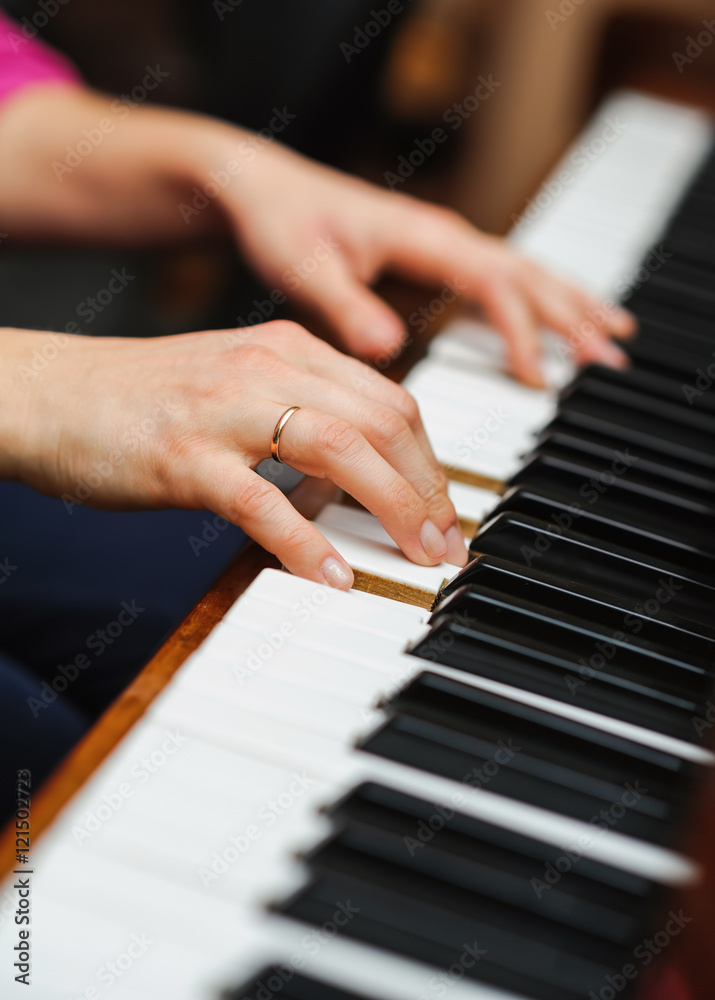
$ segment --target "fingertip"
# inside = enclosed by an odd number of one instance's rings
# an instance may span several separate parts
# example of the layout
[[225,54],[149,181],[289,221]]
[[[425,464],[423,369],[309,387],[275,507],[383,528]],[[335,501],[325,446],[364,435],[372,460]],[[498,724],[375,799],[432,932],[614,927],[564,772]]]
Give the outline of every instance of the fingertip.
[[515,378],[530,388],[539,389],[547,388],[541,369],[540,359],[538,355],[534,355],[528,358],[513,359],[512,370]]
[[614,336],[623,339],[630,338],[636,334],[638,327],[636,318],[633,314],[626,310],[618,307],[613,314],[611,326],[611,331]]
[[352,587],[354,583],[354,575],[352,570],[346,562],[336,554],[327,557],[323,562],[321,566],[321,574],[325,583],[336,590],[349,591]]
[[396,316],[383,314],[362,319],[352,326],[352,339],[359,341],[361,352],[373,359],[378,359],[386,355],[389,360],[397,356],[401,351],[406,339],[406,332],[403,322]]
[[592,350],[587,353],[582,360],[585,363],[593,362],[603,364],[616,369],[624,369],[630,364],[628,356],[609,339],[602,339],[598,343],[593,345]]
[[447,548],[446,561],[452,564],[460,567],[465,565],[468,558],[468,554],[461,529],[457,524],[453,524],[445,533],[445,537],[447,544]]

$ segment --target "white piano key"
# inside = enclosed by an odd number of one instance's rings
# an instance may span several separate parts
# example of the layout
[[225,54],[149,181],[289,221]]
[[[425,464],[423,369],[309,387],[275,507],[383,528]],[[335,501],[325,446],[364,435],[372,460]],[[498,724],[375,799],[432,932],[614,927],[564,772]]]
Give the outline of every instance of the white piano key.
[[[267,892],[283,896],[305,879],[305,869],[291,858],[293,850],[310,848],[326,834],[329,821],[315,809],[344,795],[359,781],[375,780],[434,802],[458,801],[459,810],[565,849],[584,843],[583,854],[670,885],[694,879],[695,866],[674,853],[479,789],[361,752],[351,744],[384,716],[374,706],[425,668],[692,760],[712,764],[713,756],[703,749],[502,684],[421,661],[402,652],[425,630],[426,611],[355,591],[345,594],[268,570],[248,590],[109,759],[75,797],[33,852],[35,930],[45,938],[32,993],[40,1000],[82,995],[94,984],[99,969],[124,949],[132,933],[152,932],[156,942],[110,987],[117,1000],[147,1000],[163,994],[178,1000],[203,1000],[257,972],[260,965],[299,955],[307,926],[262,911]],[[576,145],[587,145],[600,135],[609,116],[620,115],[629,127],[582,171],[572,162],[576,181],[510,237],[521,251],[611,298],[624,288],[661,229],[712,140],[712,127],[704,115],[638,95],[620,94],[606,103]],[[440,462],[503,481],[513,473],[554,411],[554,392],[529,390],[506,377],[502,338],[474,320],[461,320],[443,333],[405,384],[415,393]],[[377,1000],[407,1000],[429,992],[434,969],[355,941],[333,939],[306,959],[304,972]],[[355,567],[434,592],[457,567],[418,568],[404,558],[370,514],[329,510],[321,526],[351,552]],[[241,863],[231,863],[210,891],[202,886],[197,871],[249,824],[261,832]],[[453,482],[449,490],[460,516],[480,521],[498,501],[498,495]],[[547,334],[544,367],[548,385],[559,389],[573,373],[569,349]],[[449,984],[452,1000],[506,1000],[513,995],[462,981]],[[296,772],[314,782],[272,821],[271,796],[287,795]],[[8,948],[14,927],[8,920],[0,923],[0,943]],[[89,837],[76,836],[94,816],[96,826]],[[494,428],[494,411],[510,414]]]
[[460,568],[447,563],[441,563],[436,566],[421,566],[412,562],[405,556],[394,542],[390,544],[368,543],[332,527],[321,527],[321,531],[352,568],[381,578],[410,586],[436,595],[443,585],[458,573]]

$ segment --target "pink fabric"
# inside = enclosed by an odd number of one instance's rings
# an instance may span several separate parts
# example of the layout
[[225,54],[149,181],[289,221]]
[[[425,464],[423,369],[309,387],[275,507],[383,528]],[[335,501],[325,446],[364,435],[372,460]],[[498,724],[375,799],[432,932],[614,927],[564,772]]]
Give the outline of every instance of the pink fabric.
[[81,78],[70,62],[54,50],[34,37],[35,27],[31,21],[27,19],[21,24],[10,19],[0,11],[0,105],[12,94],[23,87],[36,82],[81,83]]

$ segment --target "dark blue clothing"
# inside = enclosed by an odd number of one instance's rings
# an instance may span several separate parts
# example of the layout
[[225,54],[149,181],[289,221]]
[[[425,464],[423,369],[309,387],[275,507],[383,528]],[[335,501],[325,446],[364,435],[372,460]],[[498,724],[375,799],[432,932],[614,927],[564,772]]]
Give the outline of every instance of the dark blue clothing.
[[203,595],[247,540],[241,530],[206,511],[105,512],[73,505],[71,515],[64,503],[14,483],[0,483],[0,755],[0,820],[5,813],[14,769],[31,768],[35,788],[133,677]]

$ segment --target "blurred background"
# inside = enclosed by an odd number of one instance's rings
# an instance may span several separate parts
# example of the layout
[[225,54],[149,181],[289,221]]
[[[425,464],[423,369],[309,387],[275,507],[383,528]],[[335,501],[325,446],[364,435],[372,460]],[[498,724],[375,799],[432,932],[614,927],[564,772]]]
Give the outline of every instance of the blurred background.
[[[152,96],[157,102],[204,111],[258,130],[267,125],[276,107],[296,116],[280,137],[299,151],[398,189],[457,207],[479,226],[503,234],[603,96],[615,87],[634,87],[715,110],[715,34],[702,20],[715,17],[712,0],[293,0],[6,0],[0,5],[73,59],[90,84],[107,92],[130,93],[151,65],[170,74]],[[152,335],[235,325],[261,291],[229,245],[136,248],[134,252],[21,246],[8,238],[0,250],[4,324],[62,330],[86,296],[104,285],[110,268],[126,266],[136,279],[109,309],[94,318],[87,334]],[[428,148],[432,130],[441,128],[447,137],[410,173],[409,153]],[[391,289],[391,297],[400,302],[400,289]]]

